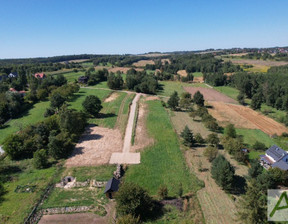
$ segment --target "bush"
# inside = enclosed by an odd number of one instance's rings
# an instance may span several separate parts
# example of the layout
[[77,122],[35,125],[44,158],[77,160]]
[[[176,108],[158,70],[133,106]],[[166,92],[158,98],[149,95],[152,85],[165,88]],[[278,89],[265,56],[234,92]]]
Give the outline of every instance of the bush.
[[230,124],[226,126],[225,131],[225,135],[228,137],[232,138],[236,138],[236,132],[235,128],[233,124]]
[[36,169],[42,169],[47,167],[48,163],[48,156],[46,150],[42,149],[40,150],[39,150],[35,152],[34,151],[33,158],[33,164]]
[[84,111],[91,115],[93,115],[95,117],[97,116],[102,108],[101,101],[98,97],[93,95],[90,95],[86,97],[82,104]]
[[163,199],[167,198],[168,194],[168,191],[167,186],[164,185],[160,186],[160,187],[158,191],[158,194],[161,199]]
[[137,218],[133,216],[130,214],[126,215],[125,215],[118,218],[116,224],[140,224],[140,219],[138,216]]
[[203,155],[206,157],[207,157],[208,161],[211,162],[215,159],[218,153],[218,149],[215,147],[209,146],[205,148]]
[[195,139],[196,143],[200,144],[204,144],[205,143],[205,139],[202,137],[200,133],[198,133],[195,135]]
[[121,185],[120,184],[120,188],[115,197],[117,203],[116,205],[117,211],[118,211],[120,215],[126,215],[130,214],[134,217],[138,217],[142,220],[148,217],[151,213],[153,209],[153,205],[152,198],[148,195],[147,191],[142,188],[136,184],[134,183],[125,183]]
[[258,141],[256,141],[252,147],[254,150],[259,151],[265,151],[267,147],[266,148],[265,144]]
[[217,147],[220,141],[220,140],[217,134],[213,133],[212,133],[208,135],[206,139],[206,142],[210,143],[210,144],[215,146]]

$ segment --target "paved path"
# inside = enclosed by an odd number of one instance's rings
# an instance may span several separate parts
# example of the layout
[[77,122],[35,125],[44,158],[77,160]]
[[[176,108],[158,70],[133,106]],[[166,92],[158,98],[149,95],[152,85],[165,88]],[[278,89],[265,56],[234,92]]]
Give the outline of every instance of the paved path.
[[140,162],[140,153],[130,153],[132,134],[133,130],[133,126],[135,118],[137,103],[139,101],[141,94],[137,93],[130,107],[130,111],[127,125],[124,139],[123,150],[122,148],[122,153],[113,153],[111,156],[109,163],[112,164],[139,164]]

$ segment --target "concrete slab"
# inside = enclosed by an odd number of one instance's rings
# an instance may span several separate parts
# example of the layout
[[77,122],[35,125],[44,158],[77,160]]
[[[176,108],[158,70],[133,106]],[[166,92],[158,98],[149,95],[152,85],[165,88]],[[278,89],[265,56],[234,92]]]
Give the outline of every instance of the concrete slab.
[[113,153],[111,156],[109,163],[110,164],[140,164],[140,153]]

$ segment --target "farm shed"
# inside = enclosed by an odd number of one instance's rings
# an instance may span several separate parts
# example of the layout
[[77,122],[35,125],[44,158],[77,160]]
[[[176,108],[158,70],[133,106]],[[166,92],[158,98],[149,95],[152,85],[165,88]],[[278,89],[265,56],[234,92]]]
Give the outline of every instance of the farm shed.
[[114,178],[112,178],[107,182],[104,193],[106,194],[107,198],[112,199],[113,199],[115,192],[117,192],[119,188],[120,181],[117,179],[113,177]]

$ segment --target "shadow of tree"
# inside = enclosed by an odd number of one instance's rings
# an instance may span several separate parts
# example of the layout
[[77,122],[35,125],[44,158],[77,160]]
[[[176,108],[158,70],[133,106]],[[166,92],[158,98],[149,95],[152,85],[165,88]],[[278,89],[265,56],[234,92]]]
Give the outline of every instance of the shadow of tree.
[[117,115],[113,113],[102,114],[104,113],[99,113],[97,117],[99,119],[103,119],[111,117],[115,117]]
[[232,191],[230,193],[237,195],[245,194],[246,190],[245,189],[247,185],[246,180],[244,177],[237,175],[235,175],[234,178],[234,187]]

